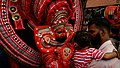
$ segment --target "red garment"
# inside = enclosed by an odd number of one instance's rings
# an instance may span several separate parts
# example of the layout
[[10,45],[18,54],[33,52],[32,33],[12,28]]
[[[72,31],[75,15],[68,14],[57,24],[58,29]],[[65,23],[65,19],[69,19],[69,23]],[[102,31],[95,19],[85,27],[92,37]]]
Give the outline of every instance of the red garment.
[[76,50],[72,59],[73,59],[74,63],[74,68],[88,68],[88,65],[91,63],[92,59],[98,60],[102,59],[102,58],[104,54],[103,52],[94,48],[85,48],[81,50]]
[[[69,68],[70,64],[70,60],[74,52],[74,46],[71,45],[73,44],[69,44],[59,47],[55,48],[58,50],[56,52],[46,53],[45,52],[42,56],[43,63],[45,64],[45,68]],[[71,50],[66,50],[69,49]]]
[[9,68],[20,68],[20,67],[12,58],[8,59],[10,60],[11,67]]
[[[74,33],[73,30],[72,26],[71,26],[68,24],[65,25],[60,24],[56,25],[56,28],[55,26],[53,30],[53,27],[49,26],[39,26],[34,29],[35,37],[36,44],[38,48],[42,54],[42,59],[43,63],[45,66],[45,68],[68,68],[70,63],[70,60],[72,56],[74,53],[74,45],[70,43],[70,41],[72,38]],[[65,36],[63,34],[65,33],[66,38],[67,36],[66,40],[63,41],[65,42],[57,42],[56,37],[59,37],[55,34],[59,33],[57,34],[61,36],[58,38],[63,37]],[[61,30],[59,32],[59,28],[65,28]],[[63,33],[62,31],[63,30]]]

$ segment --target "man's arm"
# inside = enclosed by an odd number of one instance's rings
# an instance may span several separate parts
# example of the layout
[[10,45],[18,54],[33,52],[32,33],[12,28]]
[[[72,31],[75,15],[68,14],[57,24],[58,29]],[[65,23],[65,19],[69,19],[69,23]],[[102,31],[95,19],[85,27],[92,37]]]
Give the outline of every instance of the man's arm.
[[117,57],[118,57],[118,53],[115,51],[114,51],[110,53],[105,53],[102,59],[107,60]]

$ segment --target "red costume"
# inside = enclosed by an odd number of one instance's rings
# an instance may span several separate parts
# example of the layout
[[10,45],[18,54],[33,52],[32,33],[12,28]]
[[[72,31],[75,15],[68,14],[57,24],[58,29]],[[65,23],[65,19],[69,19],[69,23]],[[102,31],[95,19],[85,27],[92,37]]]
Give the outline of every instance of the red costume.
[[[70,60],[72,56],[74,51],[74,47],[73,44],[70,43],[70,41],[72,37],[74,32],[73,31],[72,26],[68,25],[62,25],[64,24],[60,25],[59,25],[54,28],[55,27],[46,26],[42,26],[36,27],[34,31],[35,31],[35,38],[37,46],[42,54],[42,59],[44,63],[46,68],[59,68],[68,67],[70,62]],[[60,42],[56,41],[56,35],[57,35],[54,30],[59,30],[55,28],[59,28],[60,30],[60,31],[57,32],[61,32],[61,30],[60,28],[66,28],[64,29],[65,31],[65,35],[64,33],[58,34],[60,35],[59,38],[62,37],[64,37],[64,35],[67,36],[66,40],[64,42]]]
[[[21,64],[21,66],[24,64],[26,66],[38,67],[43,64],[41,63],[43,62],[47,65],[44,66],[49,67],[52,65],[53,68],[54,64],[56,66],[57,63],[60,68],[62,66],[67,67],[69,63],[69,60],[74,50],[71,44],[70,45],[70,41],[73,35],[73,30],[75,31],[80,30],[82,21],[83,19],[83,11],[82,4],[81,0],[0,0],[0,5],[1,3],[0,10],[0,44],[2,47],[9,55],[10,56],[11,68],[19,68],[19,65]],[[38,48],[41,51],[39,52],[38,52],[28,45],[17,33],[19,31],[26,30],[26,28],[24,24],[27,24],[32,30],[35,29],[35,38],[36,44]],[[64,36],[66,40],[62,41],[62,43],[60,43],[56,40],[63,39],[64,39]],[[75,22],[70,23],[72,22],[68,20],[71,19],[75,21]],[[20,64],[15,62],[13,61],[16,60],[20,63]],[[47,31],[43,29],[46,29],[50,31],[45,32]],[[72,26],[69,24],[73,24]],[[42,34],[39,34],[41,33],[42,31]],[[49,66],[47,66],[48,63]],[[45,42],[42,41],[44,40]],[[38,31],[37,29],[38,27]],[[34,46],[35,44],[34,45],[31,46]]]
[[70,16],[72,16],[73,11],[72,11],[67,2],[68,1],[62,0],[61,1],[57,1],[50,4],[50,6],[48,10],[48,14],[45,22],[51,25],[47,26],[41,26],[35,27],[34,32],[35,32],[34,36],[35,34],[35,40],[38,48],[42,54],[42,59],[44,63],[46,68],[63,68],[67,67],[68,68],[70,63],[70,60],[73,54],[74,50],[74,46],[70,42],[74,33],[72,25],[68,24],[69,23],[68,19],[69,21]]

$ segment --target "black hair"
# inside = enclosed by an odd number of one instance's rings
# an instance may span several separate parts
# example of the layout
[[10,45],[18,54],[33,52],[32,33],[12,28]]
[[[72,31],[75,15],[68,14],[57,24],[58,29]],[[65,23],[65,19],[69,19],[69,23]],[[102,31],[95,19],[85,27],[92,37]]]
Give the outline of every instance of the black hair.
[[118,35],[119,33],[119,28],[116,26],[112,26],[111,29],[112,34],[114,34]]
[[108,33],[110,33],[111,23],[104,17],[99,17],[91,19],[88,23],[88,29],[91,25],[95,24],[98,28],[103,28],[107,29]]
[[77,43],[80,48],[84,48],[84,47],[92,45],[91,44],[91,40],[90,42],[91,38],[91,35],[86,31],[77,31],[75,34],[74,38],[74,42]]

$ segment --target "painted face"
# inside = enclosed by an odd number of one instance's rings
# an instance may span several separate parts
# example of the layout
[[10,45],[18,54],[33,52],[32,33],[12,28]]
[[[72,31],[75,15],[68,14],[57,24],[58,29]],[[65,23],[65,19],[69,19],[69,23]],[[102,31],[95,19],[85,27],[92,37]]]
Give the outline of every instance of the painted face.
[[64,28],[60,28],[55,31],[56,37],[56,41],[60,42],[64,42],[66,40],[67,36],[67,35]]
[[92,37],[91,44],[92,42],[93,47],[98,48],[99,48],[99,47],[101,40],[100,32],[98,28],[97,28],[95,24],[94,24],[89,27],[89,31]]

